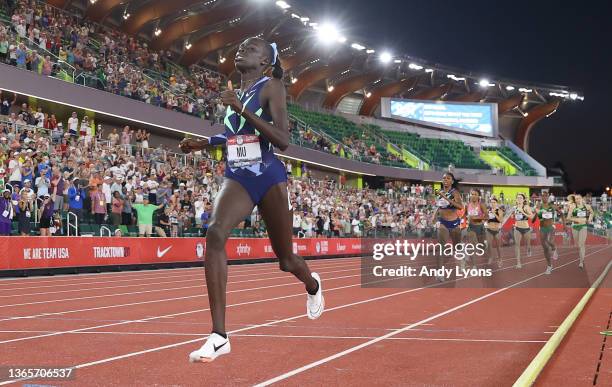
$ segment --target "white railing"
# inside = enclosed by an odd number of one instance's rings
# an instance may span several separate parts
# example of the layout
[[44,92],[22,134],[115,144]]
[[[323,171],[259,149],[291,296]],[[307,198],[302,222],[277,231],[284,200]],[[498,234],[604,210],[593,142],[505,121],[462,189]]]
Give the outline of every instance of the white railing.
[[[66,228],[67,236],[71,236],[71,230],[74,230],[74,236],[78,236],[78,218],[76,214],[70,211],[66,213]],[[73,219],[73,221],[70,220]]]
[[108,233],[108,237],[111,237],[112,235],[112,233],[109,227],[105,226],[101,226],[100,231],[100,237],[103,237],[106,231]]

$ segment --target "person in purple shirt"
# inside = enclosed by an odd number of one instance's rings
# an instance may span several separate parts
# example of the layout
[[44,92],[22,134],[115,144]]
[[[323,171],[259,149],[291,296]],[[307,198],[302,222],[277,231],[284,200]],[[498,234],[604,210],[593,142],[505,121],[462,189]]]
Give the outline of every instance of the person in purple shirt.
[[11,225],[14,212],[11,199],[11,192],[9,189],[5,189],[0,200],[0,235],[5,236],[9,236],[11,232]]
[[52,223],[54,211],[54,204],[56,197],[56,188],[51,195],[43,195],[43,202],[40,207],[39,211],[40,233],[41,236],[51,236],[49,229]]

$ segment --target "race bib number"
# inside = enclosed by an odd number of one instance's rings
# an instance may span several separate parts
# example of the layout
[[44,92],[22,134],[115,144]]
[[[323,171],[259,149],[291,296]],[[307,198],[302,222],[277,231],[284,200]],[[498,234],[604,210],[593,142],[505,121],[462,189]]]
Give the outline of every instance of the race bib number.
[[5,210],[2,214],[3,217],[7,218],[9,214],[9,213],[10,212]]
[[468,215],[471,216],[478,216],[479,214],[479,213],[478,209],[475,209],[468,211]]
[[524,215],[522,213],[518,213],[518,211],[515,215],[515,219],[518,220],[522,220],[524,219]]
[[78,201],[76,202],[80,201],[80,195],[76,195],[75,197],[75,201]]
[[105,204],[103,200],[100,200],[99,203],[100,206],[104,206]]
[[489,211],[488,215],[489,219],[496,219],[496,217],[494,213],[490,211]]
[[543,212],[542,217],[544,219],[553,219],[553,213],[551,212]]
[[31,212],[30,211],[26,211],[26,213],[25,213],[27,218],[30,218],[31,216]]
[[587,216],[587,215],[586,211],[580,211],[577,213],[577,217],[579,217],[583,218]]
[[261,163],[262,157],[260,145],[258,136],[252,135],[240,135],[229,138],[227,141],[228,164],[230,168],[238,168]]

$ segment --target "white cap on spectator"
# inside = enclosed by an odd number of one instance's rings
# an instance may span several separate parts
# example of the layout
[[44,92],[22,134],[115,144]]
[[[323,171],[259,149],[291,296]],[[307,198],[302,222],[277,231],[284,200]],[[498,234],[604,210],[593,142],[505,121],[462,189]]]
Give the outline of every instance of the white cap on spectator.
[[180,182],[179,187],[184,187],[185,185],[185,183],[181,183]]
[[29,179],[25,179],[23,182],[24,184],[29,183],[31,183],[31,180]]

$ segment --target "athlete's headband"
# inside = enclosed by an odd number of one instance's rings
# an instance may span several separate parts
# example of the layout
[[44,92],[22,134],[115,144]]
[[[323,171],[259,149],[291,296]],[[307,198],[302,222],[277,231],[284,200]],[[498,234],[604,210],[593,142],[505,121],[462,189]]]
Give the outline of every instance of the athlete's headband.
[[275,43],[271,43],[270,46],[272,47],[273,51],[273,58],[271,64],[273,66],[276,64],[278,56],[278,51],[277,44]]

